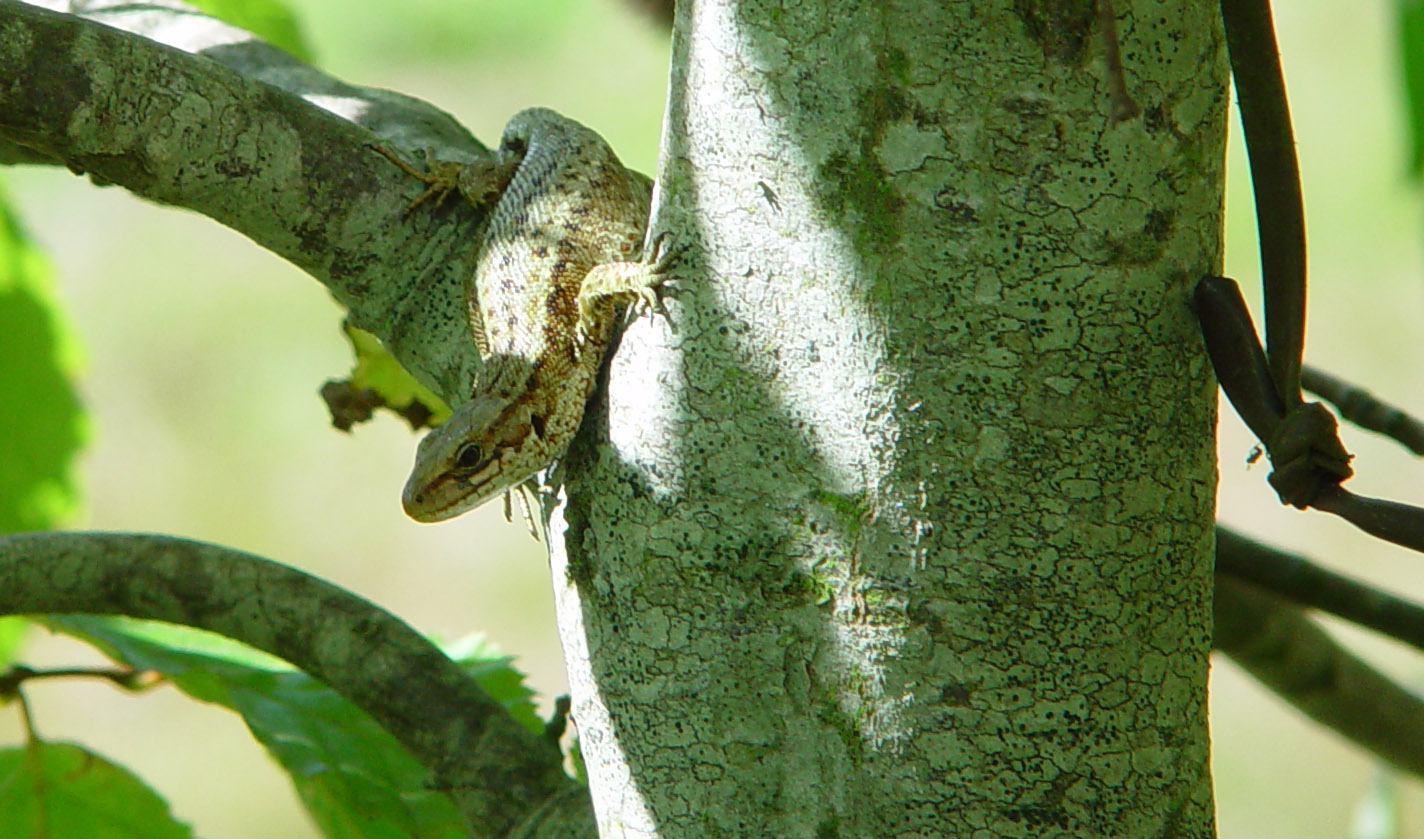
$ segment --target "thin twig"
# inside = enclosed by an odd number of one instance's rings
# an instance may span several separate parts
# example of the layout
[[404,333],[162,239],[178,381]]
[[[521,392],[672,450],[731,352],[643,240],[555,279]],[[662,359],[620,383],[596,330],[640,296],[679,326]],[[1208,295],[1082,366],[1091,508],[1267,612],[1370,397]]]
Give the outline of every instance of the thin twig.
[[1424,456],[1424,423],[1395,406],[1384,402],[1368,391],[1308,364],[1302,371],[1302,384],[1306,389],[1332,404],[1342,418],[1364,429],[1384,435],[1404,446],[1416,455]]
[[5,673],[0,675],[0,698],[17,695],[25,682],[53,678],[97,678],[107,680],[122,689],[135,692],[144,691],[164,681],[165,677],[155,671],[130,668],[88,668],[82,667],[39,670],[22,665],[14,665]]
[[1424,775],[1424,701],[1350,652],[1315,623],[1302,610],[1244,581],[1218,575],[1215,602],[1216,641],[1219,648],[1266,686],[1318,722],[1330,728],[1396,766],[1415,775]]
[[1217,526],[1217,572],[1248,582],[1293,602],[1332,614],[1424,650],[1424,606],[1382,591],[1362,582],[1326,569],[1304,558],[1258,543],[1228,529]]

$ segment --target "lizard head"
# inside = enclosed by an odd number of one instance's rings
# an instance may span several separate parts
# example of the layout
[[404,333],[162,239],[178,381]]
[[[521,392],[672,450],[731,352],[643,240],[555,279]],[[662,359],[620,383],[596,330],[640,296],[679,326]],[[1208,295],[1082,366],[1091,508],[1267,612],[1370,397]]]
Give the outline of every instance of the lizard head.
[[416,461],[402,494],[404,511],[419,522],[438,522],[459,515],[520,484],[547,463],[544,440],[526,402],[518,397],[483,394],[459,405],[447,420],[419,442]]

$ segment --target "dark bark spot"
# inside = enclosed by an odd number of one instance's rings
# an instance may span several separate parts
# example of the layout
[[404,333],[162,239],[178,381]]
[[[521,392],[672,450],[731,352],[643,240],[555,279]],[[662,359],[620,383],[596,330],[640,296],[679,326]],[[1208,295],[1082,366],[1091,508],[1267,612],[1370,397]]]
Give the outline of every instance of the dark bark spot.
[[1086,42],[1093,30],[1096,16],[1096,0],[1014,0],[1014,10],[1023,22],[1028,33],[1038,43],[1046,56],[1064,64],[1077,65],[1084,59]]

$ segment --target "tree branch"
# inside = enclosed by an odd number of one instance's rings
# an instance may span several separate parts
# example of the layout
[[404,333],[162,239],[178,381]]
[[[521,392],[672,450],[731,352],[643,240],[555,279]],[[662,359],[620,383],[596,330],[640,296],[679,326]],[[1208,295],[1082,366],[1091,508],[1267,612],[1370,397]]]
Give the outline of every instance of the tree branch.
[[[302,268],[330,288],[355,324],[378,335],[401,363],[450,402],[463,398],[479,364],[464,312],[464,279],[472,270],[481,216],[462,201],[402,219],[411,199],[425,188],[371,149],[375,143],[406,153],[428,149],[444,160],[489,160],[489,151],[440,110],[399,94],[343,84],[243,32],[171,1],[26,4],[0,0],[0,163],[58,163],[149,200],[191,209],[218,220]],[[32,534],[0,538],[0,612],[118,614],[174,622],[215,631],[280,656],[339,690],[390,730],[449,789],[476,836],[595,836],[588,793],[562,773],[556,749],[526,732],[445,657],[397,619],[346,593],[287,568],[226,548],[164,537],[114,534]]]
[[1397,407],[1385,402],[1365,389],[1330,374],[1319,368],[1307,366],[1302,370],[1302,386],[1334,405],[1342,418],[1361,428],[1384,435],[1410,450],[1413,454],[1424,456],[1424,423]]
[[[479,365],[461,310],[463,279],[473,267],[474,232],[481,220],[471,208],[453,201],[444,213],[400,217],[422,186],[368,148],[375,141],[403,150],[429,145],[444,159],[486,159],[490,153],[442,112],[404,96],[349,86],[321,74],[274,47],[177,4],[129,4],[126,11],[85,5],[85,16],[64,14],[13,0],[0,0],[0,160],[54,160],[150,200],[190,208],[237,230],[318,278],[350,311],[351,322],[378,335],[404,365],[444,397],[459,398]],[[113,27],[126,26],[162,39],[168,44]]]
[[1228,529],[1217,526],[1217,575],[1226,574],[1275,594],[1291,602],[1330,613],[1420,649],[1424,651],[1424,607],[1317,565],[1304,558],[1253,541]]
[[507,836],[516,825],[558,817],[592,823],[587,793],[563,772],[557,748],[525,729],[445,655],[400,620],[350,593],[289,567],[225,547],[165,536],[109,533],[43,533],[0,536],[0,614],[31,613],[117,614],[181,624],[215,632],[279,656],[329,685],[370,714],[414,754],[462,809],[473,837]]
[[1217,646],[1261,682],[1316,721],[1331,728],[1385,760],[1416,775],[1424,775],[1424,727],[1418,724],[1424,716],[1424,702],[1349,652],[1309,619],[1304,610],[1240,580],[1220,574],[1216,575],[1215,638]]

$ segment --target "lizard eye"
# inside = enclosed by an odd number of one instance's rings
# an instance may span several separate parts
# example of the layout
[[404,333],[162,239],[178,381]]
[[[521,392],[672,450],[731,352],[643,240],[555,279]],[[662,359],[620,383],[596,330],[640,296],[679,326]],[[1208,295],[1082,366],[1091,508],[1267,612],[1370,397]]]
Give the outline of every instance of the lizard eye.
[[480,446],[473,443],[469,443],[462,447],[457,453],[454,464],[457,468],[466,469],[470,469],[476,466],[482,460],[482,452]]

